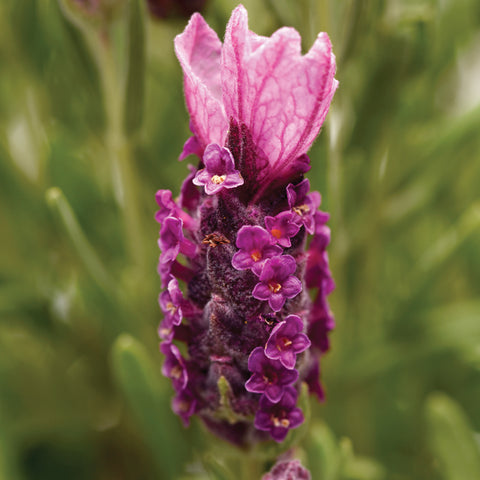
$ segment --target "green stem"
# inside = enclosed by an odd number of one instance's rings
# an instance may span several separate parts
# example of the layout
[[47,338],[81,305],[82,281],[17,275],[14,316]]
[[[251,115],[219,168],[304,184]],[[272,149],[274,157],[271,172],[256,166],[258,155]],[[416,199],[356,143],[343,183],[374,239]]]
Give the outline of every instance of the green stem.
[[131,145],[124,132],[123,125],[123,90],[120,84],[120,77],[107,31],[97,36],[97,40],[93,46],[101,79],[101,83],[107,122],[107,127],[105,133],[105,142],[112,169],[113,183],[116,199],[123,212],[124,224],[124,233],[128,251],[133,264],[140,273],[145,270],[144,239],[139,206],[138,183],[135,170],[132,164],[132,156]]

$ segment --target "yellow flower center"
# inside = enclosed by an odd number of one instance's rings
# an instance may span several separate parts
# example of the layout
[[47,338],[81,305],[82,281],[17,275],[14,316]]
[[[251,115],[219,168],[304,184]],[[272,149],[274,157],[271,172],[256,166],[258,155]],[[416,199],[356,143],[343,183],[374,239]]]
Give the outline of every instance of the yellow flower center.
[[251,257],[254,261],[255,262],[259,261],[262,257],[262,256],[261,252],[257,249],[256,249],[252,251],[250,255]]
[[213,175],[211,178],[212,183],[213,183],[216,185],[222,184],[225,180],[226,179],[226,175]]
[[310,208],[306,205],[304,204],[294,207],[293,209],[298,215],[302,216],[310,212]]
[[277,349],[280,351],[287,348],[292,345],[292,341],[290,339],[283,337],[277,344]]
[[273,236],[278,239],[280,239],[282,236],[282,231],[279,229],[275,228],[271,230],[272,237]]
[[273,415],[271,419],[273,424],[276,427],[280,427],[288,428],[290,424],[290,422],[288,419],[282,418],[284,419],[280,419],[277,417],[273,417]]
[[268,285],[269,288],[272,293],[277,293],[281,290],[282,286],[282,285],[276,282],[269,282]]

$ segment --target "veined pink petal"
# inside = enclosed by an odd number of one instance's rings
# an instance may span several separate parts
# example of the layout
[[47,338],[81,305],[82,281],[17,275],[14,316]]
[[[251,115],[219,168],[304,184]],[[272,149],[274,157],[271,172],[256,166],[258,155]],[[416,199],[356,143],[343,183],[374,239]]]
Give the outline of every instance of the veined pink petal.
[[221,94],[220,61],[222,44],[215,32],[211,29],[200,14],[196,13],[191,18],[183,33],[175,37],[175,52],[184,72],[184,88],[187,107],[189,111],[194,132],[203,148],[212,143],[224,144],[228,123],[222,103]]
[[280,176],[296,158],[306,153],[318,133],[326,115],[331,100],[338,83],[334,78],[335,70],[335,59],[328,36],[324,33],[319,34],[311,50],[305,55],[301,56],[301,37],[293,28],[284,27],[274,33],[270,38],[260,37],[249,32],[247,13],[243,6],[239,6],[234,11],[228,25],[222,55],[222,77],[223,99],[227,118],[232,117],[247,126],[251,133],[255,145],[264,152],[275,172],[275,176]]

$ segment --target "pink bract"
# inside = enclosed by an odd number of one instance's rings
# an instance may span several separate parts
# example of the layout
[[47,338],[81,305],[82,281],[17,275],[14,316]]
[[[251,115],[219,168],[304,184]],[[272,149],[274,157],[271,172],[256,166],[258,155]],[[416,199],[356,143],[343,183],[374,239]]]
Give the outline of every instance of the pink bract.
[[327,34],[320,33],[309,52],[301,55],[301,38],[297,31],[288,27],[281,28],[270,37],[263,37],[249,31],[247,12],[241,4],[233,12],[228,25],[223,46],[216,34],[206,23],[201,14],[194,14],[184,32],[175,38],[176,53],[184,72],[184,84],[187,107],[190,113],[192,129],[202,150],[210,143],[224,145],[231,119],[247,128],[257,149],[268,159],[271,175],[276,178],[287,176],[293,162],[307,152],[321,128],[338,83],[334,78],[335,70],[335,60]]

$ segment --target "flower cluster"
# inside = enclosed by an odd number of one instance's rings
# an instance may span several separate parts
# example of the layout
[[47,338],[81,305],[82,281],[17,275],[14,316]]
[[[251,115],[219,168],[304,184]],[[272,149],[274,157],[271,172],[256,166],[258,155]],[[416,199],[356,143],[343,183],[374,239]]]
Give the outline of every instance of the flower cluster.
[[[200,160],[198,167],[191,167],[177,202],[167,190],[157,192],[160,256],[158,270],[164,290],[158,299],[165,317],[160,325],[161,351],[165,356],[162,374],[171,379],[175,394],[172,407],[187,425],[192,414],[198,414],[212,431],[236,444],[242,445],[270,437],[281,443],[289,431],[303,422],[303,414],[297,403],[301,382],[307,383],[311,392],[323,399],[319,376],[319,355],[328,349],[328,333],[334,325],[326,297],[335,288],[329,269],[326,248],[330,240],[327,214],[318,210],[321,200],[319,192],[310,192],[310,183],[303,175],[310,169],[306,153],[321,127],[336,87],[335,61],[327,34],[320,34],[309,52],[302,57],[299,34],[292,28],[281,28],[269,38],[259,36],[248,30],[246,10],[239,5],[231,16],[223,45],[199,14],[194,14],[185,30],[175,41],[176,52],[184,72],[184,87],[193,135],[185,144],[180,160],[194,153]],[[314,235],[308,245],[307,235]]]

